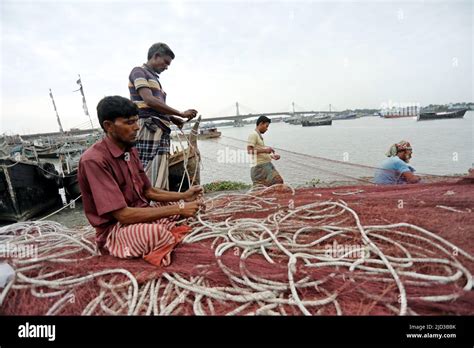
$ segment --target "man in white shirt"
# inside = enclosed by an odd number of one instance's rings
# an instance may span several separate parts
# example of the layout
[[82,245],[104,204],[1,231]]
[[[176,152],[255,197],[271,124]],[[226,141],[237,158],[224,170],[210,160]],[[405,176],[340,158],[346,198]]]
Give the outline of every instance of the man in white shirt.
[[268,129],[271,119],[265,116],[260,116],[257,120],[257,128],[249,135],[247,149],[248,153],[254,157],[254,165],[251,169],[251,178],[254,185],[260,185],[269,186],[284,183],[282,178],[271,162],[273,158],[275,160],[280,160],[280,155],[277,154],[273,148],[265,146],[265,144],[262,136]]

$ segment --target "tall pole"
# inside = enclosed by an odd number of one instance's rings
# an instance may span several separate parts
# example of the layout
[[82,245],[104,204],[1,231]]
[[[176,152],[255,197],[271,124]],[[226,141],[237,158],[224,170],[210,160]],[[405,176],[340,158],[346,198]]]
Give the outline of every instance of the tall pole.
[[296,103],[292,102],[292,108],[293,116],[295,113],[295,104]]
[[329,104],[329,112],[331,112],[331,104]]
[[239,105],[237,101],[236,104],[236,115],[239,116],[240,115],[239,112]]
[[79,90],[81,93],[83,101],[83,109],[85,113],[88,117],[90,121],[91,127],[92,130],[94,128],[93,125],[90,115],[88,111],[88,107],[87,106],[82,83],[81,79],[80,74],[78,74],[79,78],[76,82],[80,87]]
[[57,120],[59,127],[61,133],[64,133],[62,125],[60,119],[55,103],[51,89],[49,89],[49,94],[51,98],[55,112],[56,112]]

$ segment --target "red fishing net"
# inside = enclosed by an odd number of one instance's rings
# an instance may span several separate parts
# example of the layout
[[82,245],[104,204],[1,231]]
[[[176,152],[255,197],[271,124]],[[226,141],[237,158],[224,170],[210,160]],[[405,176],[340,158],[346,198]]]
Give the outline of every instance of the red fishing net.
[[8,262],[16,269],[16,278],[4,289],[0,312],[4,315],[111,315],[115,314],[156,315],[395,315],[463,315],[472,314],[474,307],[471,275],[474,270],[474,213],[474,184],[467,179],[425,184],[380,187],[367,185],[292,190],[284,185],[247,193],[222,194],[209,199],[207,211],[189,223],[194,229],[173,253],[172,264],[165,268],[157,268],[140,259],[122,260],[107,256],[96,255],[91,242],[94,232],[90,229],[72,230],[51,222],[34,222],[11,225],[1,229],[1,243],[18,246],[27,243],[38,245],[38,259],[9,258]]

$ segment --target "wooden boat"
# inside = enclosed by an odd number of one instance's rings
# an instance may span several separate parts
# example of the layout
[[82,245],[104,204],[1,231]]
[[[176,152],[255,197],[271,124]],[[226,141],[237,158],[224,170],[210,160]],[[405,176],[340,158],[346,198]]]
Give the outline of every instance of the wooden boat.
[[[185,149],[180,151],[177,151],[170,156],[169,161],[169,191],[185,191],[189,188],[189,183],[192,185],[200,185],[200,156],[197,143],[198,135],[198,130],[202,116],[199,116],[191,131],[187,136],[188,140],[191,145]],[[187,162],[185,167],[185,161]],[[187,174],[185,169],[185,168],[187,169]],[[181,190],[179,189],[181,185]]]
[[63,186],[65,190],[66,196],[68,200],[78,198],[81,194],[80,187],[78,182],[77,175],[79,162],[80,158],[80,154],[71,155],[67,154],[65,155],[60,155],[59,159],[60,159],[61,168],[63,173]]
[[38,157],[41,158],[58,158],[57,150],[59,149],[60,145],[61,144],[53,144],[55,145],[45,146],[41,146],[35,145],[36,152]]
[[37,160],[38,157],[34,146],[29,146],[28,144],[24,143],[25,144],[20,144],[12,146],[10,152],[10,156],[14,158],[17,158],[18,156],[23,157],[29,160]]
[[220,137],[222,133],[218,131],[216,127],[207,127],[209,128],[204,128],[199,131],[198,135],[198,139],[202,140],[203,139],[215,138]]
[[[220,137],[222,133],[218,131],[216,127],[208,127],[199,131],[197,135],[197,139],[201,140],[206,139],[216,138]],[[176,131],[171,134],[171,138],[177,140],[183,139],[183,134]],[[192,133],[188,132],[184,134],[188,139],[191,134]]]
[[427,120],[446,119],[463,118],[465,114],[469,109],[459,109],[461,110],[457,110],[442,112],[426,112],[420,113],[417,119],[419,121]]
[[61,204],[61,200],[58,190],[61,179],[53,164],[45,162],[33,162],[22,160],[17,162],[12,159],[0,159],[0,220],[13,222],[26,220],[40,213],[45,210],[55,206]]

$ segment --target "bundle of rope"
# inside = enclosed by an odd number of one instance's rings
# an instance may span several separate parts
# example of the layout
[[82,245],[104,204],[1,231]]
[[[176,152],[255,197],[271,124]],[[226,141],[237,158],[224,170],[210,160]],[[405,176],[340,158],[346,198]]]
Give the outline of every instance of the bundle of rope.
[[332,193],[332,198],[307,190],[295,190],[285,185],[276,185],[270,188],[257,188],[245,193],[221,194],[207,199],[207,210],[186,223],[194,228],[176,251],[172,265],[166,268],[155,268],[141,260],[121,260],[99,255],[93,242],[94,232],[92,228],[70,229],[49,220],[14,224],[0,228],[0,244],[16,248],[34,244],[37,254],[32,258],[8,258],[16,274],[0,295],[2,314],[93,315],[347,315],[387,314],[408,315],[450,313],[465,314],[474,302],[471,294],[474,259],[472,254],[430,230],[412,223],[367,224],[362,222],[357,205],[343,201],[364,191],[352,189]]

